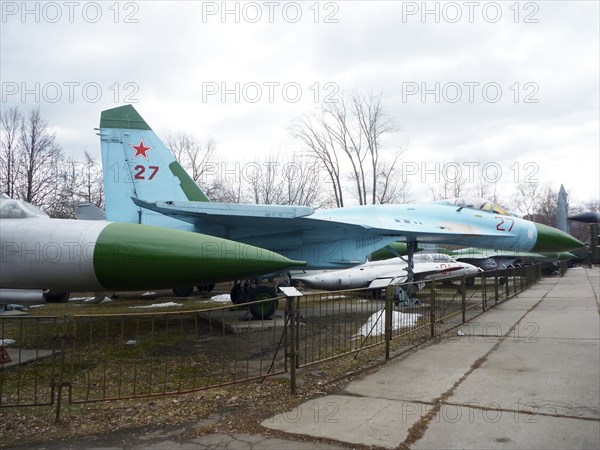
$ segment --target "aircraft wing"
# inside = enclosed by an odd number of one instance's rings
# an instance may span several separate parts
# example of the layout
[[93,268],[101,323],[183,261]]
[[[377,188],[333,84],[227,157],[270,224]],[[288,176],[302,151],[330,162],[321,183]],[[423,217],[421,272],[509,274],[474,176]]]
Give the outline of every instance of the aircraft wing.
[[[314,212],[314,208],[299,206],[259,205],[197,202],[186,201],[178,202],[163,201],[157,202],[147,202],[137,199],[131,198],[136,205],[149,210],[193,224],[199,232],[205,233],[217,236],[226,236],[230,239],[241,240],[251,240],[255,238],[269,236],[273,237],[280,236],[300,230],[307,230],[307,225],[302,223],[304,219],[311,216]],[[305,235],[304,242],[311,242],[310,238]]]
[[[372,218],[367,207],[361,215],[332,214],[330,210],[315,211],[314,208],[298,206],[254,205],[181,201],[166,201],[148,202],[132,198],[137,206],[196,225],[199,231],[231,239],[243,239],[254,236],[281,235],[287,232],[296,232],[301,231],[305,242],[312,242],[311,235],[321,241],[325,232],[334,239],[344,237],[364,237],[366,233],[379,236],[395,237],[399,240],[427,242],[448,242],[454,235],[458,240],[468,236],[483,236],[482,230],[458,224],[454,227],[422,222],[395,219],[391,217]],[[486,231],[486,235],[501,239],[506,237],[502,232]],[[382,242],[381,248],[387,244]]]

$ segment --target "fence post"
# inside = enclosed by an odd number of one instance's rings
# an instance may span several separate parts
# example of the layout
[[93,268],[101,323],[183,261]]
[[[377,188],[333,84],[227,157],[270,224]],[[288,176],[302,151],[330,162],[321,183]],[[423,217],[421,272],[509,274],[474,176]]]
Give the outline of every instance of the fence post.
[[300,355],[300,327],[301,323],[300,320],[301,316],[300,307],[300,297],[294,297],[295,309],[294,308],[295,315],[295,327],[296,325],[295,340],[296,345],[295,354],[295,360],[296,368],[299,368],[300,364],[299,365]]
[[484,311],[486,310],[487,302],[487,293],[486,278],[484,274],[482,274],[482,311]]
[[435,306],[436,302],[435,285],[435,280],[432,280],[431,288],[431,292],[430,299],[431,297],[430,313],[430,326],[431,338],[435,337]]
[[389,288],[386,288],[385,307],[385,358],[387,361],[390,357],[390,352],[392,333],[392,305],[393,289]]
[[466,319],[466,282],[465,277],[463,274],[461,281],[461,299],[462,319],[462,323],[465,323]]
[[296,297],[287,297],[287,306],[286,310],[289,318],[289,329],[290,345],[288,354],[290,371],[290,387],[292,395],[296,395],[296,370],[297,366],[296,339]]
[[499,282],[497,272],[495,272],[494,278],[495,304],[497,304],[499,300],[499,290],[498,285],[499,287]]
[[60,335],[60,365],[58,377],[58,384],[53,381],[53,385],[57,387],[57,398],[55,420],[56,424],[60,422],[60,417],[62,402],[62,387],[70,385],[71,379],[65,382],[66,362],[66,352],[67,341],[70,335],[70,326],[76,327],[70,324],[69,317],[65,316],[63,321],[61,334]]

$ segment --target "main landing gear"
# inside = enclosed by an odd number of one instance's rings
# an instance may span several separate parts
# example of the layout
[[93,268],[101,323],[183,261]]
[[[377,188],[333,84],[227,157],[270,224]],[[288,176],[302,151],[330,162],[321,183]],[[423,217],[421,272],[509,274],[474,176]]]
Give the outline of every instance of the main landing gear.
[[231,301],[236,305],[262,300],[272,299],[274,300],[250,304],[249,311],[253,317],[260,320],[269,319],[276,312],[278,304],[277,293],[276,288],[265,285],[261,285],[251,286],[248,281],[243,282],[236,281],[230,293]]
[[417,241],[407,241],[407,253],[406,257],[399,254],[392,248],[388,247],[389,250],[407,263],[407,268],[405,269],[407,273],[406,280],[404,286],[400,285],[394,286],[393,298],[396,305],[408,306],[412,306],[420,304],[419,300],[416,298],[416,294],[420,288],[414,282],[414,254],[417,248]]

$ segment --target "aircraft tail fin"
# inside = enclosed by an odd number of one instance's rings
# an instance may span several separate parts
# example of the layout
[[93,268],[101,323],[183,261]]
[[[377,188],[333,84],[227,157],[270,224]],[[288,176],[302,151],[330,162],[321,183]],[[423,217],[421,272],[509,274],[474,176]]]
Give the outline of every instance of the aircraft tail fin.
[[210,201],[173,155],[172,151],[163,143],[132,105],[126,105],[102,111],[99,132],[101,144],[107,220],[112,221],[136,223],[150,223],[154,225],[163,225],[174,220],[140,208],[133,203],[132,198],[148,201]]

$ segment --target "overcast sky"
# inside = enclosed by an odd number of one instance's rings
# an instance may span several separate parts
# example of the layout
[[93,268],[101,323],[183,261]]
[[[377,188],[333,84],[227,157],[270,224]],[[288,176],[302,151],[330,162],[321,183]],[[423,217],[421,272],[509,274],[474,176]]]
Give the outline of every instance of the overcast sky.
[[18,105],[25,111],[38,106],[56,131],[57,138],[68,156],[80,157],[85,149],[99,157],[99,141],[93,129],[99,125],[100,111],[131,102],[158,133],[179,130],[215,139],[220,157],[229,161],[245,161],[300,149],[290,132],[292,121],[314,111],[320,103],[356,93],[382,93],[385,111],[400,131],[384,140],[389,153],[407,145],[404,161],[415,200],[428,200],[430,185],[444,172],[443,163],[456,163],[464,169],[487,166],[489,178],[498,178],[507,197],[520,180],[552,182],[556,190],[562,183],[571,194],[571,203],[600,197],[599,46],[599,2],[376,2],[370,1],[304,2],[2,2],[1,42],[2,109]]

